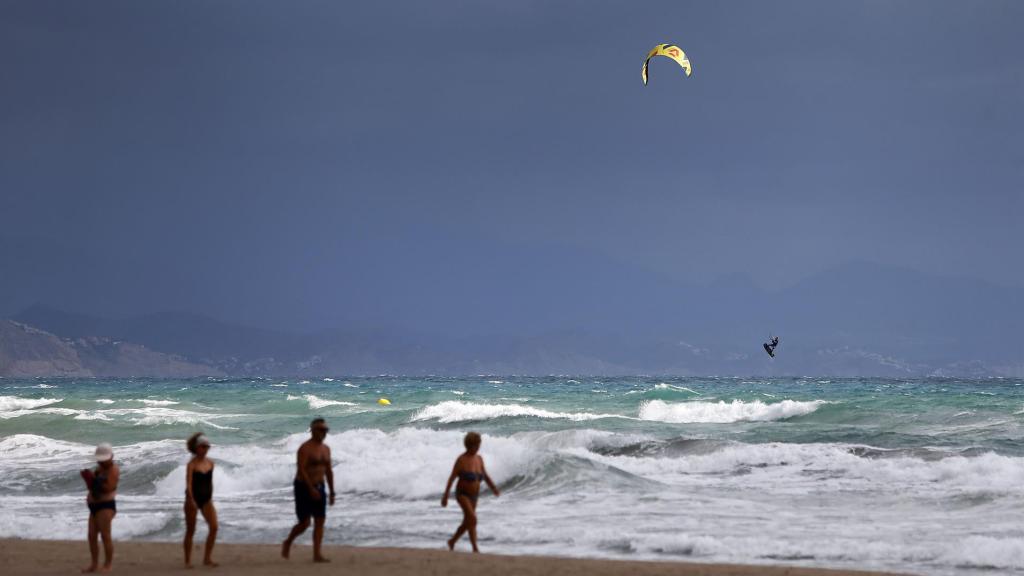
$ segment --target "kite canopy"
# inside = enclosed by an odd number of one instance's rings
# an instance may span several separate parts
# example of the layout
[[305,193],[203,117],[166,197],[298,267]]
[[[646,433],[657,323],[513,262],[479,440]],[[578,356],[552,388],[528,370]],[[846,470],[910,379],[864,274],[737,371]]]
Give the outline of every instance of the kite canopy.
[[642,77],[645,87],[648,82],[648,64],[651,59],[656,56],[662,56],[667,57],[675,61],[684,69],[687,76],[691,75],[691,65],[685,54],[679,47],[672,44],[659,44],[650,51],[643,65],[642,72]]

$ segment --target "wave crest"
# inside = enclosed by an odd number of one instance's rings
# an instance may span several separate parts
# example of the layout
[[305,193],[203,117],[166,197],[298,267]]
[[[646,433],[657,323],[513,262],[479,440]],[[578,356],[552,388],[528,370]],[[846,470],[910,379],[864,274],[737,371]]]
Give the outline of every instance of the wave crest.
[[421,409],[412,416],[411,422],[431,420],[436,420],[441,423],[450,423],[486,420],[507,417],[530,417],[554,419],[565,419],[573,421],[585,421],[606,418],[625,418],[625,416],[613,414],[598,414],[582,412],[557,412],[516,404],[486,404],[456,401],[444,401]]
[[310,408],[314,410],[324,408],[328,406],[355,406],[358,404],[352,402],[323,399],[311,394],[307,394],[302,396],[288,395],[286,400],[305,400],[308,404]]
[[21,410],[28,410],[60,402],[64,399],[60,398],[41,398],[35,399],[12,396],[0,396],[0,412],[16,411]]
[[660,400],[649,400],[641,404],[639,414],[641,420],[675,423],[727,423],[745,421],[774,421],[812,413],[827,402],[821,400],[805,401],[784,400],[776,403],[767,403],[757,400],[747,402],[740,400],[711,402],[701,401],[670,403]]

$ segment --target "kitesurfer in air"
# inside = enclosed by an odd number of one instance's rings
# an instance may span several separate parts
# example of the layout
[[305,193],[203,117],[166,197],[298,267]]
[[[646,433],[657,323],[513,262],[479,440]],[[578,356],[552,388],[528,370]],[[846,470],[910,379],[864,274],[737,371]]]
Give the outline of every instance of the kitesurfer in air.
[[779,336],[773,336],[769,342],[762,345],[770,357],[774,358],[774,351],[777,346],[779,342]]

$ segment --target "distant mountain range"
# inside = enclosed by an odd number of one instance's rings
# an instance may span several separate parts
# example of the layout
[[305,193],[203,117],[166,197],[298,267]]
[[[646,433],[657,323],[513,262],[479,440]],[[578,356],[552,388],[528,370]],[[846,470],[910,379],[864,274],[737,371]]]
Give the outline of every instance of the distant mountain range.
[[70,339],[60,338],[50,333],[11,320],[0,320],[0,376],[12,377],[59,376],[94,377],[123,377],[142,376],[165,377],[189,377],[224,374],[213,366],[194,363],[181,357],[153,351],[142,345],[93,336]]
[[[472,335],[402,328],[298,334],[227,324],[201,315],[169,312],[121,319],[99,318],[36,304],[0,325],[0,375],[189,376],[193,375],[528,374],[605,374],[898,376],[1024,376],[1024,290],[967,279],[941,277],[869,264],[851,264],[813,276],[785,290],[770,293],[737,276],[706,286],[675,286],[659,280],[639,289],[645,298],[628,297],[638,291],[621,283],[593,287],[569,304],[575,317],[587,319],[561,328],[548,324],[532,333],[524,320],[506,329],[497,324],[489,333]],[[776,359],[769,359],[760,346],[772,331],[782,336]],[[530,310],[517,311],[527,318]]]

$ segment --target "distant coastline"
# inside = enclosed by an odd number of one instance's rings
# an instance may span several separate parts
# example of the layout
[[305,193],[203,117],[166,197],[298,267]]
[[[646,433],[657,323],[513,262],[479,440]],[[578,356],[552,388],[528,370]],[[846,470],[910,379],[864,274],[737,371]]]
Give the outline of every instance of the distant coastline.
[[[441,343],[432,348],[429,339],[400,345],[372,334],[361,340],[353,336],[331,339],[281,335],[276,342],[266,331],[218,324],[209,319],[201,319],[192,326],[168,326],[157,321],[135,331],[140,340],[71,330],[61,334],[20,320],[0,320],[0,377],[152,377],[156,378],[318,376],[330,375],[369,376],[385,374],[413,376],[498,374],[531,376],[578,375],[630,376],[635,375],[750,377],[814,376],[827,378],[892,377],[922,378],[926,377],[983,378],[1024,376],[1024,359],[997,362],[976,360],[953,361],[943,364],[916,362],[872,350],[869,346],[819,346],[784,342],[777,362],[740,358],[713,358],[713,351],[681,342],[673,346],[663,342],[652,342],[648,350],[633,342],[631,352],[648,356],[648,362],[621,362],[613,358],[619,340],[592,338],[582,342],[578,333],[569,332],[533,338],[474,340],[461,349],[457,343]],[[236,347],[203,354],[194,347],[211,338]],[[258,340],[254,352],[246,354],[245,347]],[[166,334],[189,344],[177,346]]]
[[[162,342],[134,341],[108,335],[52,332],[21,321],[0,320],[0,377],[154,377],[191,378],[195,377],[312,376],[336,375],[371,376],[383,374],[463,376],[481,374],[513,374],[527,376],[598,374],[608,376],[656,375],[694,377],[779,377],[803,375],[826,378],[893,377],[923,378],[930,377],[983,378],[1024,376],[1024,361],[987,362],[973,360],[934,364],[914,362],[855,346],[813,347],[797,344],[781,350],[778,361],[764,362],[743,358],[712,360],[710,351],[683,342],[667,349],[665,342],[652,342],[649,363],[620,363],[601,354],[613,350],[617,341],[594,339],[582,343],[574,332],[530,339],[475,342],[463,350],[452,344],[429,349],[427,343],[397,345],[384,338],[368,336],[365,342],[348,337],[339,341],[281,337],[279,354],[268,354],[266,341],[261,342],[260,355],[245,355],[244,349],[205,355],[194,352],[188,355],[154,346]],[[205,324],[214,322],[205,318],[203,322],[182,331],[180,325],[172,328],[157,322],[147,328],[148,333],[163,335],[176,330],[178,338],[203,341]],[[254,338],[245,336],[245,328],[233,326],[224,329],[236,333],[241,348]],[[479,346],[497,349],[507,345],[507,351],[479,354]]]

